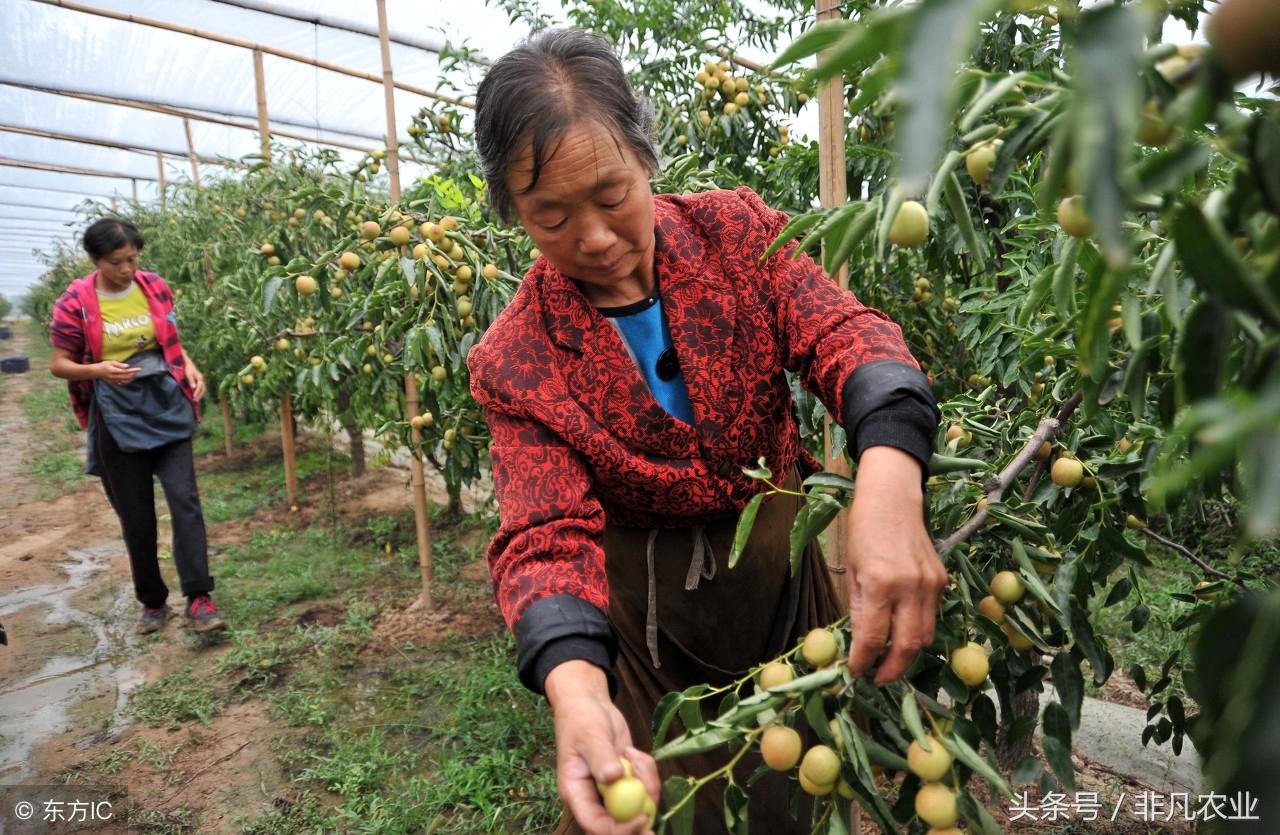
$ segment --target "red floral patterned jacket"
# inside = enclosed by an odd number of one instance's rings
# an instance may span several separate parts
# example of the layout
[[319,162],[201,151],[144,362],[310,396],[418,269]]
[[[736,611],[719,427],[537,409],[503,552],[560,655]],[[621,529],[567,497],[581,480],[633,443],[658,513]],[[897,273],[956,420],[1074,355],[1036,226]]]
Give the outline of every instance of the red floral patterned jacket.
[[817,467],[802,447],[784,369],[799,373],[805,386],[818,395],[832,414],[842,415],[843,384],[858,367],[883,359],[922,378],[897,325],[840,288],[807,256],[792,258],[794,243],[764,262],[761,256],[789,219],[746,188],[692,195],[655,197],[656,271],[661,296],[695,416],[695,427],[673,418],[655,401],[616,331],[567,277],[542,258],[530,269],[514,299],[468,357],[473,393],[483,408],[492,436],[492,473],[502,521],[487,553],[501,611],[512,630],[531,603],[555,595],[570,595],[607,612],[608,590],[601,539],[606,523],[651,527],[681,526],[737,512],[760,487],[740,470],[763,456],[774,472]]

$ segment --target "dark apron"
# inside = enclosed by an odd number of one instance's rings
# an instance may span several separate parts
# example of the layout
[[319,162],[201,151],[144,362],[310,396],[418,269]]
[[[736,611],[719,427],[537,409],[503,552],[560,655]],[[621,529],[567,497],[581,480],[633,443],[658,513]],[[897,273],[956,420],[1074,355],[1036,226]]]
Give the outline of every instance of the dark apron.
[[[653,531],[608,525],[603,536],[610,590],[609,618],[620,642],[615,670],[620,686],[614,702],[624,716],[636,748],[652,750],[651,717],[662,695],[701,683],[722,686],[743,677],[752,668],[790,649],[811,628],[830,625],[848,612],[836,593],[816,539],[806,550],[798,577],[789,576],[790,529],[801,498],[778,494],[762,505],[743,555],[732,572],[726,567],[738,519],[734,515],[699,527]],[[809,833],[809,804],[803,803],[797,820],[790,815],[786,775],[772,772],[749,787],[750,831],[772,835]],[[709,784],[697,794],[694,832],[703,835],[725,832],[722,782]],[[673,775],[704,776],[729,760],[727,749],[658,763],[662,781]],[[734,768],[738,784],[742,787],[762,761],[751,752]],[[574,835],[583,831],[566,811],[556,835]],[[650,553],[653,559],[653,598],[656,605],[656,637],[650,628]],[[706,719],[714,718],[719,698],[706,700]],[[795,490],[800,480],[793,475],[785,486]],[[656,648],[659,664],[655,667],[652,650]],[[702,544],[701,567],[696,553]]]
[[101,475],[101,463],[97,459],[96,433],[99,426],[98,415],[121,452],[133,453],[154,449],[192,437],[196,427],[194,407],[179,383],[172,375],[160,349],[137,352],[124,362],[140,369],[133,381],[126,385],[114,385],[100,379],[94,381],[94,398],[90,405],[90,418],[86,464],[86,473]]

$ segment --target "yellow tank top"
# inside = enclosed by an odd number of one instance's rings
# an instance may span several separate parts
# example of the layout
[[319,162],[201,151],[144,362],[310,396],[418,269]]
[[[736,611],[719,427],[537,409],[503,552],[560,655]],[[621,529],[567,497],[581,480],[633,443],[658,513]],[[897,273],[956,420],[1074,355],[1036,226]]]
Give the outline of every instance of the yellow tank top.
[[97,291],[103,327],[102,360],[124,361],[139,351],[157,348],[154,326],[151,320],[147,298],[135,281],[125,292],[109,293],[101,290]]

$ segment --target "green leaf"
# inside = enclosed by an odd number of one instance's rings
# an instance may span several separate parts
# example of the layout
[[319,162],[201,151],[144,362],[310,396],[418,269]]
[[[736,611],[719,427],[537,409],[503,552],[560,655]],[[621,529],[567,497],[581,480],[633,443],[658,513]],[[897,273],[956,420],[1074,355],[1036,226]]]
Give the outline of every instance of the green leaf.
[[974,269],[979,271],[985,269],[984,251],[979,241],[963,192],[956,174],[953,170],[947,174],[943,189],[943,196],[949,212],[954,220],[967,248],[974,260]]
[[732,781],[725,786],[724,795],[724,817],[727,830],[734,835],[746,835],[748,822],[748,806],[749,798],[742,788]]
[[826,240],[826,249],[823,259],[824,272],[834,276],[849,258],[855,248],[863,241],[874,225],[876,214],[874,207],[870,204],[861,204],[864,208],[842,229],[837,246],[831,246],[830,239],[835,237],[837,232],[834,228]]
[[776,238],[761,256],[761,260],[765,260],[772,256],[785,245],[821,221],[826,216],[824,212],[814,210],[797,216],[787,223]]
[[1060,617],[1065,616],[1063,612],[1049,590],[1042,582],[1020,539],[1014,539],[1011,543],[1011,552],[1021,568],[1021,577],[1028,590],[1053,610]]
[[790,537],[790,566],[791,576],[797,576],[804,550],[813,539],[822,533],[843,507],[829,494],[825,493],[810,494],[805,507],[795,518]]
[[652,723],[654,744],[659,745],[664,741],[672,722],[685,698],[681,692],[669,692],[662,697],[655,708]]
[[929,466],[929,475],[937,475],[955,472],[962,472],[988,469],[990,465],[981,459],[953,457],[933,453],[930,459]]
[[886,190],[883,195],[875,248],[877,256],[882,258],[886,256],[890,247],[889,233],[896,215],[905,199],[903,192],[899,187],[895,186]]
[[654,759],[659,761],[706,752],[723,745],[728,741],[738,738],[742,735],[742,729],[736,726],[725,726],[717,724],[711,724],[695,732],[685,734],[660,747],[653,752]]
[[836,663],[772,688],[768,692],[772,695],[807,691],[828,686],[841,676],[840,664]]
[[796,247],[792,254],[793,258],[808,250],[815,243],[826,236],[831,229],[844,222],[856,214],[863,205],[861,202],[852,202],[830,211],[821,217],[821,223],[814,227]]
[[1021,327],[1027,327],[1035,316],[1042,311],[1044,302],[1053,288],[1057,267],[1053,264],[1047,264],[1031,282],[1026,296],[1017,316],[1017,324]]
[[[892,812],[881,796],[870,770],[870,762],[875,761],[884,767],[905,771],[907,766],[905,759],[899,757],[863,735],[847,712],[842,711],[839,716],[842,735],[852,749],[855,780],[849,783],[862,806],[876,821],[885,833],[896,832]],[[883,760],[877,761],[872,749],[883,752],[888,756]]]
[[1043,717],[1043,733],[1042,746],[1048,763],[1061,784],[1068,790],[1075,791],[1074,769],[1071,758],[1071,722],[1067,710],[1058,702],[1050,702],[1045,709]]
[[1079,660],[1074,653],[1064,651],[1056,654],[1051,664],[1053,685],[1069,718],[1071,727],[1079,728],[1084,689],[1084,683]]
[[812,56],[823,50],[830,48],[845,38],[863,33],[865,24],[859,21],[849,20],[819,22],[792,42],[770,65],[775,68],[780,68]]
[[1138,191],[1145,193],[1154,192],[1158,193],[1175,190],[1185,179],[1207,167],[1211,155],[1208,147],[1195,140],[1185,140],[1170,149],[1153,154],[1141,160],[1136,167],[1134,177]]
[[1250,153],[1252,171],[1258,182],[1259,189],[1273,214],[1280,214],[1280,167],[1277,163],[1280,159],[1280,121],[1275,116],[1274,112],[1262,111],[1255,117],[1251,126],[1250,141]]
[[986,112],[1006,95],[1017,87],[1026,76],[1026,72],[1018,72],[1007,75],[989,86],[985,81],[982,91],[966,110],[958,125],[958,131],[963,132],[969,131],[974,125]]
[[1226,375],[1231,327],[1231,317],[1226,308],[1213,298],[1203,298],[1192,306],[1186,316],[1176,354],[1180,400],[1185,403],[1192,403],[1214,397],[1221,391]]
[[1115,315],[1112,307],[1127,283],[1128,275],[1126,269],[1105,269],[1090,274],[1086,283],[1086,304],[1083,314],[1077,322],[1076,339],[1080,355],[1082,368],[1093,382],[1101,382],[1106,375],[1108,354],[1110,345],[1110,331],[1106,322]]
[[979,33],[979,22],[997,5],[989,0],[923,0],[914,7],[902,52],[903,71],[895,88],[895,95],[901,101],[903,112],[896,131],[896,148],[900,156],[899,181],[906,193],[916,195],[924,193],[928,183],[927,178],[934,168],[952,118],[958,67],[970,51]]
[[1254,436],[1252,444],[1253,452],[1252,456],[1250,500],[1247,510],[1244,537],[1261,539],[1273,535],[1280,526],[1280,429],[1273,427],[1269,430],[1263,429]]
[[1174,215],[1171,227],[1179,255],[1188,273],[1204,292],[1229,306],[1268,320],[1274,326],[1280,326],[1280,302],[1273,298],[1266,286],[1239,255],[1218,223],[1212,221],[1197,204],[1181,204]]
[[1011,799],[1015,798],[1014,793],[995,768],[989,763],[959,735],[943,736],[940,741],[955,759],[963,763],[986,780],[991,787],[1000,791]]
[[269,277],[264,286],[262,312],[264,316],[269,315],[273,306],[275,298],[282,283],[282,278],[278,277]]
[[957,802],[958,808],[968,825],[966,832],[975,835],[1003,835],[1004,831],[987,810],[973,795],[966,792],[959,795]]
[[939,165],[931,180],[924,204],[927,214],[932,217],[937,214],[939,201],[942,190],[947,181],[947,177],[957,166],[963,158],[961,151],[951,150],[944,156],[943,160]]
[[1139,76],[1141,51],[1151,17],[1142,5],[1133,5],[1097,7],[1081,14],[1069,54],[1076,90],[1071,121],[1075,129],[1075,152],[1081,168],[1080,189],[1085,196],[1087,211],[1109,266],[1118,267],[1127,261],[1128,247],[1122,229],[1129,158],[1133,152],[1140,98]]
[[[663,831],[669,835],[694,835],[695,802],[691,800],[683,804],[675,813],[667,812],[661,816]],[[676,807],[688,795],[697,790],[697,783],[690,778],[681,776],[671,776],[662,785],[662,808],[668,810]]]
[[1016,784],[1030,783],[1038,779],[1043,770],[1043,765],[1041,761],[1033,756],[1027,756],[1022,759],[1015,768],[1011,775],[1011,780]]
[[802,482],[802,488],[830,488],[851,493],[855,486],[853,480],[844,476],[829,472],[823,471],[812,474]]
[[765,494],[762,492],[755,495],[744,508],[739,517],[727,566],[732,570],[736,566],[742,555],[748,541]]
[[[854,74],[879,55],[896,51],[906,26],[914,16],[914,8],[885,9],[852,23],[842,36],[820,55],[816,67],[805,76],[809,82],[822,82],[842,73]],[[791,57],[788,49],[783,56]]]
[[932,752],[932,745],[923,727],[914,691],[908,687],[904,692],[901,707],[901,714],[904,725],[911,733],[919,745],[927,752]]

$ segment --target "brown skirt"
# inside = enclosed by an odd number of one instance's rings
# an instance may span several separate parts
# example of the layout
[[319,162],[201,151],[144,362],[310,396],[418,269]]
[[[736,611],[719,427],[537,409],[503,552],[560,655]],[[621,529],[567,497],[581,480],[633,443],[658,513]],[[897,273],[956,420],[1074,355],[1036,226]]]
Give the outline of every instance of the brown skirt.
[[[790,529],[802,499],[778,494],[762,504],[745,551],[733,571],[726,567],[738,519],[732,516],[700,527],[657,531],[607,526],[604,539],[611,600],[609,618],[620,640],[615,670],[620,686],[614,702],[626,719],[635,747],[652,750],[652,718],[658,701],[667,693],[702,683],[725,685],[744,676],[752,668],[791,648],[811,628],[829,625],[847,612],[838,599],[816,539],[807,549],[796,577],[789,573]],[[803,803],[797,820],[790,814],[786,776],[771,773],[750,786],[750,831],[782,835],[810,832],[809,811]],[[722,783],[704,786],[696,800],[695,832],[704,835],[725,832]],[[663,781],[672,775],[703,776],[722,766],[730,756],[724,749],[657,764]],[[753,751],[734,768],[737,782],[742,787],[761,762]],[[557,835],[582,833],[567,810],[556,831]],[[706,700],[706,719],[714,718],[719,698]],[[703,546],[702,571],[697,570],[695,553],[700,539]],[[656,605],[656,635],[649,615],[651,598]],[[653,562],[653,595],[650,591],[650,554]],[[794,490],[799,479],[793,475],[787,486]]]

